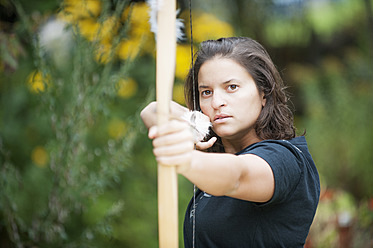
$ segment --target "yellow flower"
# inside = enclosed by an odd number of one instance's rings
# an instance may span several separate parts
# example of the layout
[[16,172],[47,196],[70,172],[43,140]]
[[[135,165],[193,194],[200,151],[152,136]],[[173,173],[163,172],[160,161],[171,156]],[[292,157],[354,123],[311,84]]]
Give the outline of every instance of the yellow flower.
[[104,64],[108,63],[112,58],[112,50],[111,52],[112,47],[111,44],[107,43],[102,44],[101,42],[99,45],[98,43],[97,49],[95,52],[95,58],[97,62]]
[[178,78],[183,80],[186,76],[187,75],[191,65],[191,55],[190,46],[188,45],[179,45],[177,46],[176,55],[176,65],[175,76]]
[[121,78],[117,84],[118,91],[117,94],[122,98],[129,98],[133,96],[137,91],[137,86],[136,82],[132,79],[131,78],[126,80]]
[[96,39],[100,28],[100,24],[95,20],[90,18],[86,18],[78,21],[78,26],[80,34],[84,37],[90,41],[92,41]]
[[[218,19],[214,16],[206,13],[202,13],[195,18],[193,30],[193,37],[196,42],[201,42],[207,39],[215,39],[223,37],[229,37],[234,35],[234,33],[233,29],[231,25],[225,22]],[[188,34],[191,32],[187,32]]]
[[140,53],[141,49],[141,40],[134,39],[126,40],[128,39],[123,39],[118,46],[117,55],[118,53],[119,58],[125,60],[127,59],[132,60]]
[[58,17],[68,22],[73,23],[77,21],[79,19],[97,17],[100,15],[102,8],[102,4],[100,0],[64,0],[63,5],[62,11],[59,13]]
[[[149,10],[148,5],[144,3],[139,3],[134,5],[132,11],[130,19],[130,32],[129,30],[130,36],[135,36],[140,37],[145,34],[149,34],[150,33],[149,14],[148,15]],[[122,18],[123,21],[127,21],[128,13],[128,9],[123,13]]]
[[107,43],[111,41],[113,37],[117,32],[119,27],[119,23],[117,18],[113,17],[108,17],[105,21],[101,23],[91,18],[88,18],[82,19],[77,22],[81,35],[90,41],[99,41],[103,43]]
[[50,78],[48,75],[43,77],[42,73],[40,71],[36,70],[32,71],[28,77],[28,84],[32,93],[37,93],[44,92],[47,85],[48,87],[50,79]]
[[108,18],[104,21],[104,22],[100,24],[99,29],[97,35],[97,39],[101,41],[102,42],[110,42],[115,34],[118,32],[119,26],[119,21],[116,17],[112,16]]
[[43,168],[45,167],[49,160],[49,158],[48,154],[45,149],[45,148],[41,146],[37,146],[32,150],[31,157],[32,160],[38,167]]
[[126,133],[128,128],[126,123],[122,120],[118,119],[114,119],[110,121],[108,125],[108,133],[111,138],[118,139],[124,137]]
[[179,84],[175,84],[173,90],[173,97],[174,101],[178,102],[180,104],[185,105],[184,90],[184,89],[183,85]]
[[[127,8],[123,13],[122,17],[122,21],[125,22],[129,21],[129,26],[128,35],[130,40],[133,40],[133,43],[137,43],[138,49],[146,52],[152,54],[154,51],[154,38],[151,36],[149,20],[149,9],[147,4],[143,3],[137,3],[133,5],[131,16],[129,20],[128,17],[130,8]],[[138,53],[134,53],[137,57]]]

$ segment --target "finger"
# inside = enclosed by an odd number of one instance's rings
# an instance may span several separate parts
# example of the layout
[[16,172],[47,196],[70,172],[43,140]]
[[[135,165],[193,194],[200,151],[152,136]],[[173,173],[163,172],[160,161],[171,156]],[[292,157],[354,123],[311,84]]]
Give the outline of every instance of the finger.
[[216,137],[212,137],[211,139],[206,142],[200,142],[196,143],[196,148],[199,150],[205,150],[213,146],[214,144],[217,140],[217,138]]
[[159,125],[158,131],[158,135],[160,136],[164,135],[181,131],[190,128],[188,124],[184,121],[176,120],[171,120],[160,126]]
[[179,132],[177,132],[161,136],[159,136],[155,139],[153,141],[153,146],[156,147],[166,146],[181,143],[186,141],[190,141],[193,142],[193,136],[190,130],[191,129],[186,129]]
[[189,127],[186,122],[182,121],[174,120],[172,120],[165,123],[159,127],[155,125],[149,128],[148,135],[149,138],[152,139],[157,138],[155,137],[165,135],[167,134],[177,132],[188,128]]
[[187,140],[187,141],[171,145],[167,146],[155,147],[153,150],[153,152],[156,157],[171,156],[179,155],[184,153],[188,153],[194,150],[194,144],[191,140]]
[[164,156],[156,157],[157,162],[162,165],[167,166],[175,166],[183,168],[184,171],[185,169],[185,167],[189,167],[192,158],[192,154],[191,152],[189,153],[185,153],[173,156]]

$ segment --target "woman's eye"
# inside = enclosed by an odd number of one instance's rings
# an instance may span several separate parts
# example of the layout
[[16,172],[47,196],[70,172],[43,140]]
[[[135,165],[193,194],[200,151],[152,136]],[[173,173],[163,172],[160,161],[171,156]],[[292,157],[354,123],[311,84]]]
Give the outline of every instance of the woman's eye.
[[238,85],[229,85],[228,88],[228,90],[233,91],[237,89],[238,87]]
[[206,91],[202,91],[201,94],[203,96],[207,96],[211,94],[211,91],[209,90],[204,90]]

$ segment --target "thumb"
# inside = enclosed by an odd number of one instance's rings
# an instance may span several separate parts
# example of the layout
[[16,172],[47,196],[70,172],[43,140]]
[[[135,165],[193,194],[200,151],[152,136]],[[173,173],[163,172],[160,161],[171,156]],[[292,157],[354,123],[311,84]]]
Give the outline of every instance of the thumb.
[[157,137],[157,135],[158,131],[157,126],[153,126],[149,128],[148,137],[151,139],[153,139]]
[[216,137],[212,137],[212,138],[205,142],[200,142],[196,143],[196,148],[199,150],[205,150],[213,146],[214,144],[217,140],[217,138]]

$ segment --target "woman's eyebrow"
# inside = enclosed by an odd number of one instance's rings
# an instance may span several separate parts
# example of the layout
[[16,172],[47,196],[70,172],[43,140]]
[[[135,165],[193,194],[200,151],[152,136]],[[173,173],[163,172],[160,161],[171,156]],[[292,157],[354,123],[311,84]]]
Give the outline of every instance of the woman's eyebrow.
[[222,83],[223,85],[228,84],[233,81],[235,81],[237,80],[233,78],[231,79],[230,79]]
[[202,89],[209,88],[209,86],[205,85],[199,85],[198,89],[199,88]]
[[[231,79],[230,79],[221,83],[223,85],[229,84],[230,82],[235,81],[237,80],[233,78]],[[201,89],[205,88],[209,88],[211,86],[204,85],[202,84],[204,83],[200,84],[198,88],[202,88]]]

